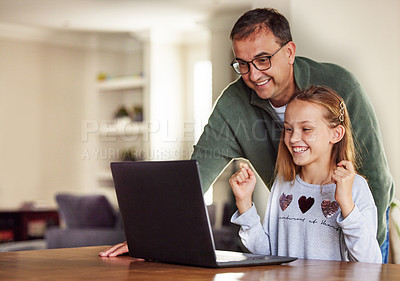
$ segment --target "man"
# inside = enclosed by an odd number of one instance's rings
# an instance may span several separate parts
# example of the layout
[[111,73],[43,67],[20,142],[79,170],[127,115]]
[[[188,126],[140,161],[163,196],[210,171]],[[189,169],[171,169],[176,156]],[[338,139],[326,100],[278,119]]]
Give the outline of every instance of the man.
[[[346,70],[336,65],[316,62],[303,57],[295,57],[296,46],[292,40],[289,24],[285,17],[273,9],[254,9],[241,16],[232,29],[231,36],[235,58],[231,65],[241,77],[227,87],[223,92],[217,102],[201,137],[195,146],[192,158],[198,161],[203,185],[206,191],[221,171],[234,158],[245,158],[249,160],[268,187],[272,186],[275,164],[286,104],[297,89],[304,89],[312,85],[323,85],[331,88],[341,95],[346,102],[353,127],[357,151],[360,156],[360,167],[358,172],[367,177],[378,209],[378,240],[381,246],[384,261],[387,261],[388,250],[386,214],[394,192],[394,183],[389,171],[383,147],[380,131],[374,111],[366,93],[353,75]],[[128,250],[125,243],[113,247],[102,254],[114,256]]]

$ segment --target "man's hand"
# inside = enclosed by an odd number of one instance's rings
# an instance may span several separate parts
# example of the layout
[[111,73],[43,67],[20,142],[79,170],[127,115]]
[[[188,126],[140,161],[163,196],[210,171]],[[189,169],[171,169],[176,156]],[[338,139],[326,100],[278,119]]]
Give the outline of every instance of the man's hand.
[[115,257],[129,252],[128,246],[126,240],[125,242],[117,244],[113,246],[105,251],[99,253],[99,256],[102,257]]

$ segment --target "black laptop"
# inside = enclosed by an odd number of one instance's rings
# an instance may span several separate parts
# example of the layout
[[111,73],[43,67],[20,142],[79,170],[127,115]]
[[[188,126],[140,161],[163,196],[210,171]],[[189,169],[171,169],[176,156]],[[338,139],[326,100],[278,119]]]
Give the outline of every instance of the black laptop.
[[214,244],[213,237],[199,177],[197,162],[193,160],[184,160],[182,161],[169,161],[117,162],[111,163],[111,168],[128,246],[130,256],[160,262],[209,267],[224,267],[282,264],[296,260],[296,258],[279,256],[259,255],[227,251],[216,250]]

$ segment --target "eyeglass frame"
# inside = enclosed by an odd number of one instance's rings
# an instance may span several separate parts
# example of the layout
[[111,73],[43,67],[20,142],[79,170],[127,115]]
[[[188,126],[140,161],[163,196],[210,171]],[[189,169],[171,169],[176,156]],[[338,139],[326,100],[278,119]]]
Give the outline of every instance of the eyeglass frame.
[[[244,75],[250,72],[250,62],[257,70],[262,71],[264,71],[270,69],[272,66],[271,58],[277,53],[285,46],[291,41],[287,41],[286,43],[281,46],[278,50],[271,55],[267,55],[258,57],[250,61],[246,61],[241,59],[239,60],[246,63],[248,67],[248,71],[244,73],[241,73],[236,70],[234,66],[235,63],[239,63],[237,59],[236,58],[231,62],[231,66],[237,74]],[[265,58],[269,60],[269,67],[265,69],[259,69],[254,63],[255,59],[256,60],[261,58]]]

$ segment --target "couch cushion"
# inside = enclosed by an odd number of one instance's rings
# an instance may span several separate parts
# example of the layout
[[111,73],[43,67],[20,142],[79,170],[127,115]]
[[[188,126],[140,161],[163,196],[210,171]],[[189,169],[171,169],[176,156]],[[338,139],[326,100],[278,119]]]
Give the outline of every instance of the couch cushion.
[[109,245],[114,245],[122,242],[126,240],[125,235],[123,229],[100,228],[72,229],[62,229],[58,227],[51,227],[46,233],[46,245],[48,249],[59,248],[82,247],[90,246]]
[[55,196],[59,207],[60,214],[68,228],[78,228],[101,227],[115,227],[116,217],[113,209],[107,198],[103,195],[96,195],[78,196],[67,194],[59,194]]

